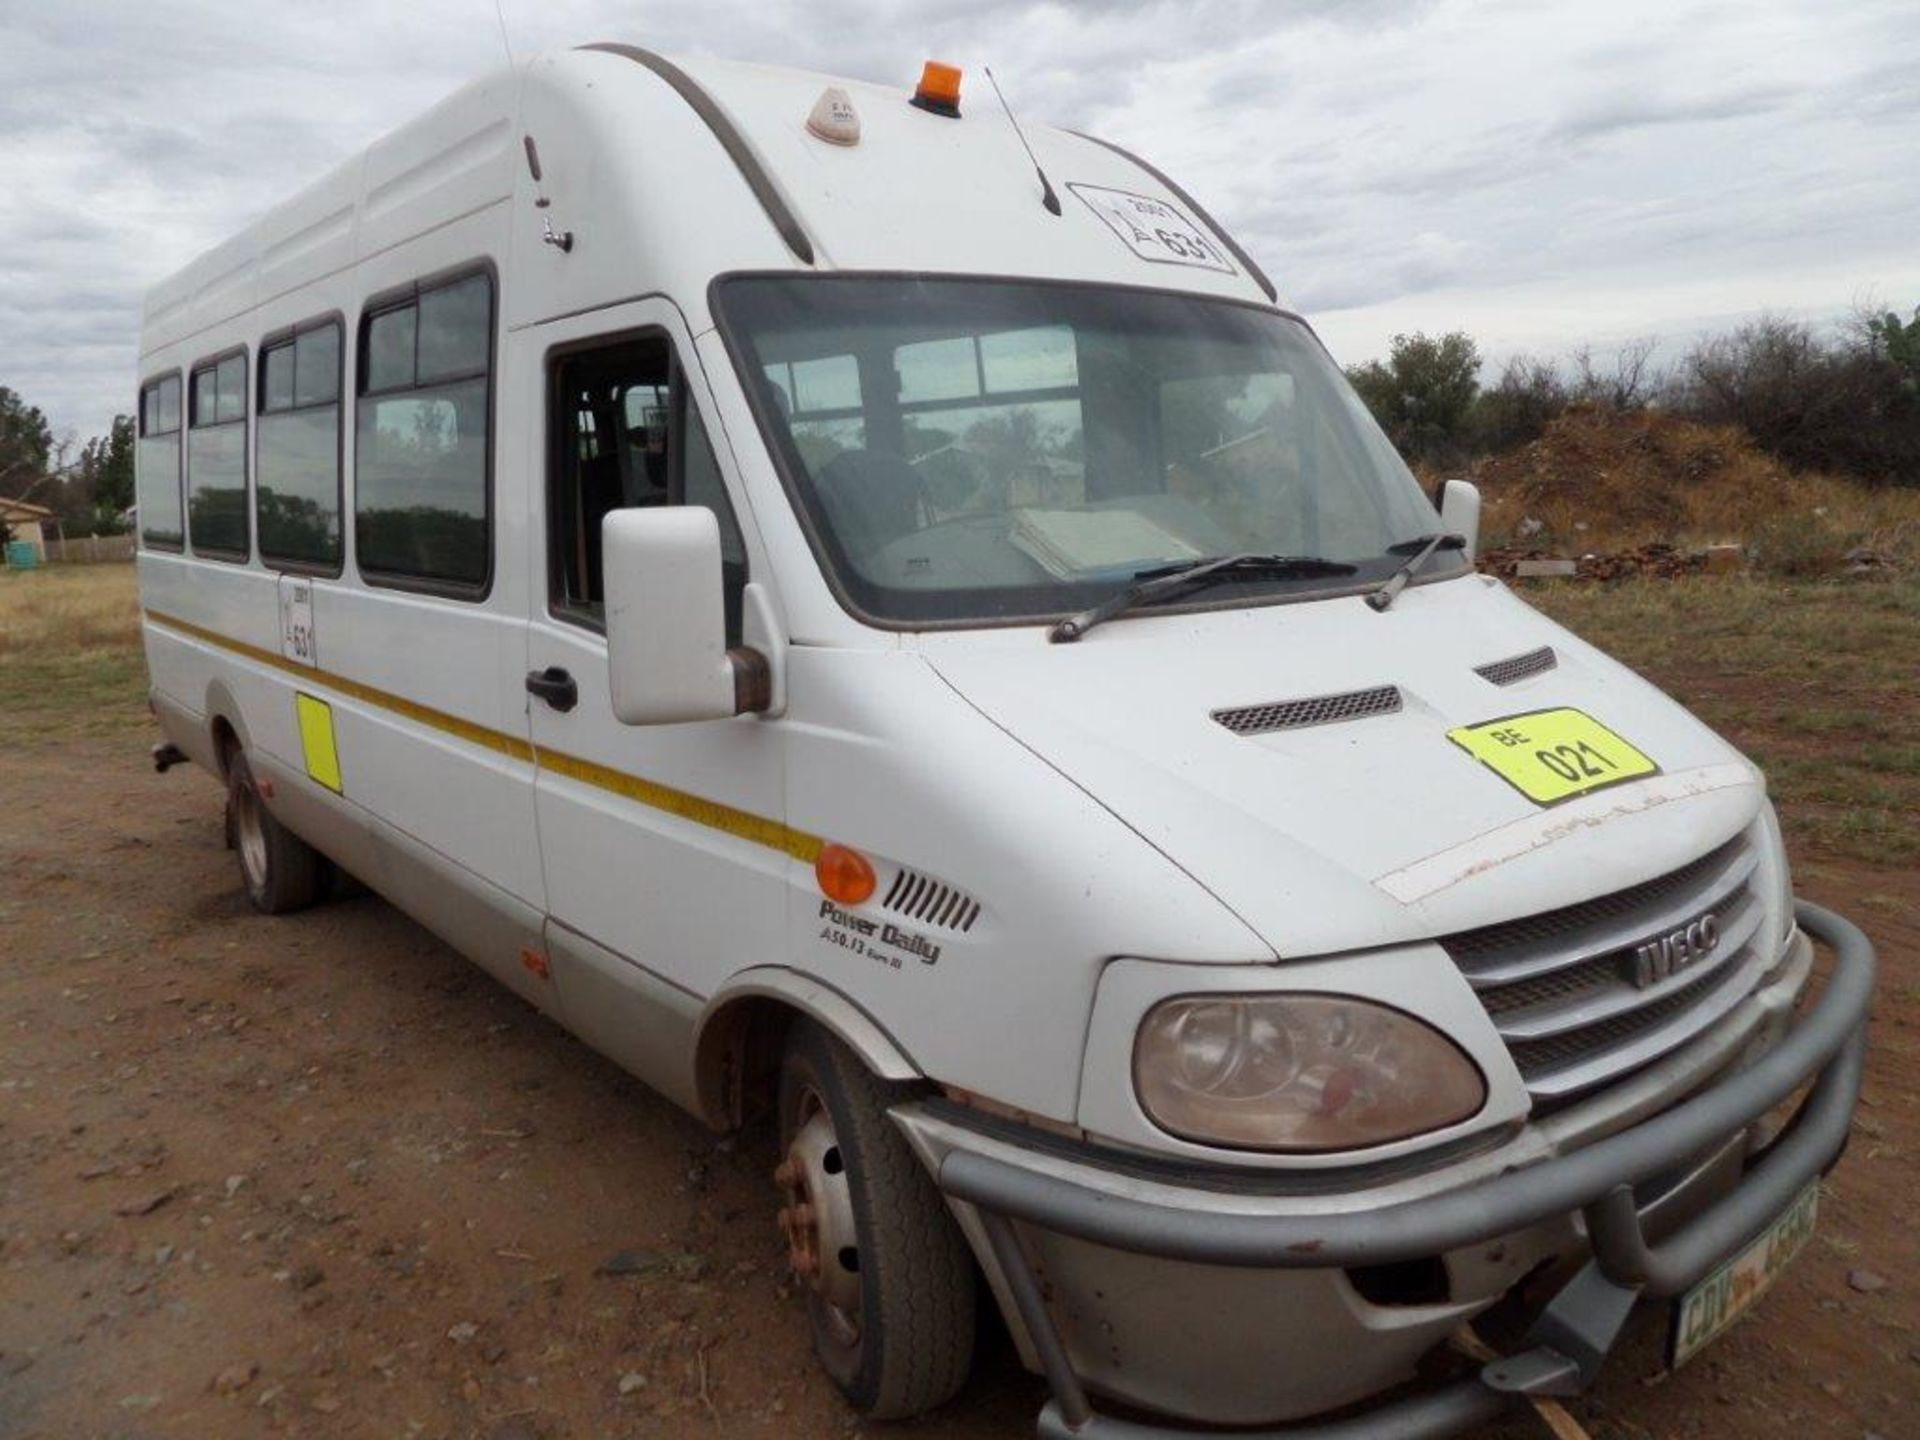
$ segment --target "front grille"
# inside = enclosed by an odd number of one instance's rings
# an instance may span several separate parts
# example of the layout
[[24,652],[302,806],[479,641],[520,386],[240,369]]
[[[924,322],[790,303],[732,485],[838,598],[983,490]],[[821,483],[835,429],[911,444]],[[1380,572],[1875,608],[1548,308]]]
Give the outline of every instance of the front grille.
[[1556,652],[1549,646],[1542,646],[1532,651],[1476,667],[1474,672],[1495,685],[1506,686],[1555,668],[1558,662]]
[[[1765,908],[1755,885],[1757,856],[1744,837],[1738,837],[1698,859],[1655,880],[1562,908],[1445,937],[1441,942],[1482,1000],[1539,1108],[1550,1108],[1634,1071],[1705,1031],[1751,990],[1768,965],[1759,945]],[[1715,917],[1719,939],[1709,950],[1682,959],[1665,975],[1638,973],[1637,949],[1686,929],[1709,913]]]
[[1740,976],[1737,967],[1730,971],[1722,966],[1665,998],[1580,1029],[1534,1041],[1515,1041],[1509,1048],[1522,1073],[1548,1071],[1575,1063],[1591,1054],[1596,1047],[1623,1045],[1658,1028],[1667,1021],[1716,996]]
[[1399,711],[1403,702],[1398,687],[1389,685],[1364,690],[1212,711],[1212,719],[1237,734],[1248,735],[1331,723]]

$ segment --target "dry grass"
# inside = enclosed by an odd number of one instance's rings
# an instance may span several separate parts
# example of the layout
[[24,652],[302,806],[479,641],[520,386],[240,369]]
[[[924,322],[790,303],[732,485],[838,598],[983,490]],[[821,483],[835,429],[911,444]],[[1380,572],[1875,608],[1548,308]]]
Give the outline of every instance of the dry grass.
[[1535,583],[1516,586],[1529,601],[1646,675],[1746,752],[1763,769],[1797,853],[1824,851],[1879,864],[1912,864],[1920,857],[1920,580],[1910,576],[1888,581],[1784,582],[1752,575],[1635,581],[1614,585]]
[[[1568,555],[1621,550],[1659,541],[1694,548],[1723,542],[1753,546],[1759,563],[1782,574],[1816,573],[1837,567],[1848,551],[1861,546],[1907,562],[1920,561],[1920,489],[1873,489],[1833,477],[1795,473],[1759,449],[1737,428],[1703,426],[1654,411],[1622,413],[1576,408],[1553,420],[1539,440],[1473,468],[1486,501],[1485,540],[1490,547],[1517,541]],[[1528,519],[1544,527],[1535,534],[1520,533]]]
[[0,662],[65,655],[138,645],[139,629],[135,567],[129,564],[101,564],[0,571]]
[[129,564],[101,564],[0,571],[0,742],[58,739],[73,734],[123,730],[144,723],[145,664],[140,645],[135,566]]

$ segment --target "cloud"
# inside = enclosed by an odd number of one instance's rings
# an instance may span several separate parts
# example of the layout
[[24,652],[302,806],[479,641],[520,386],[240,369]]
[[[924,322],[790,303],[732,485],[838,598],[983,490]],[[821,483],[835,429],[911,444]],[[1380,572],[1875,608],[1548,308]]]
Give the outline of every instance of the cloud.
[[[994,70],[1023,117],[1101,133],[1170,171],[1228,226],[1349,360],[1380,353],[1395,330],[1465,327],[1494,355],[1520,347],[1548,353],[1615,334],[1683,336],[1703,320],[1768,307],[1837,314],[1869,290],[1903,309],[1920,300],[1920,189],[1910,177],[1920,136],[1920,35],[1908,0],[1855,0],[1843,9],[1770,1],[1479,6],[1460,0],[1100,0],[728,0],[636,7],[622,0],[502,0],[516,54],[603,38],[785,64],[906,85],[928,56]],[[294,8],[244,0],[0,2],[0,377],[69,428],[95,434],[132,401],[140,295],[147,287],[460,84],[504,63],[490,0],[340,0]]]
[[1566,117],[1549,132],[1552,139],[1571,142],[1584,142],[1624,132],[1666,126],[1682,126],[1768,114],[1788,107],[1800,95],[1800,87],[1789,85],[1763,85],[1732,93],[1662,99],[1629,95],[1603,98]]

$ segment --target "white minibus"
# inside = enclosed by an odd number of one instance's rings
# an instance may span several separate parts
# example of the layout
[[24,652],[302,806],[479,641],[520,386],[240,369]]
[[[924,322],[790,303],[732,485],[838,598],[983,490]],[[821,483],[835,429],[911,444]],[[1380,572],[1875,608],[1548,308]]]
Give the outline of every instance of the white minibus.
[[[885,1419],[940,1405],[968,1375],[979,1305],[994,1306],[1047,1388],[1042,1434],[1137,1438],[1259,1424],[1305,1435],[1447,1435],[1589,1382],[1632,1315],[1672,1318],[1676,1362],[1719,1334],[1806,1237],[1858,1096],[1873,955],[1855,927],[1793,897],[1779,829],[1756,767],[1673,701],[1473,568],[1478,496],[1462,481],[1425,495],[1316,339],[1242,247],[1178,184],[1117,145],[1029,124],[937,63],[910,90],[600,44],[539,57],[461,90],[150,291],[139,352],[139,588],[161,767],[188,758],[223,781],[242,881],[261,911],[296,911],[351,874],[581,1038],[718,1128],[768,1117],[770,1194],[821,1362],[855,1408]],[[1504,1300],[1524,1320],[1497,1359],[1406,1385],[1454,1331]],[[1805,1089],[1784,1129],[1762,1118]]]

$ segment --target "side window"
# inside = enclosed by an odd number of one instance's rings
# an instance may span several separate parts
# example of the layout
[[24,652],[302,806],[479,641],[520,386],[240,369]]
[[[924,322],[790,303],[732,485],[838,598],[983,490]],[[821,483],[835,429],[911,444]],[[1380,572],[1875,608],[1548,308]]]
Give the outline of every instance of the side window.
[[1294,376],[1281,369],[1244,374],[1218,374],[1166,381],[1160,390],[1160,421],[1167,489],[1216,521],[1236,548],[1254,548],[1284,534],[1286,548],[1335,557],[1363,557],[1373,552],[1383,520],[1371,487],[1323,482],[1320,476],[1350,473],[1318,408],[1296,401]]
[[178,550],[184,546],[184,522],[181,489],[181,439],[182,383],[177,373],[144,385],[140,393],[139,436],[136,453],[137,476],[136,495],[142,541],[147,547]]
[[852,354],[840,354],[766,365],[765,374],[779,410],[787,421],[794,444],[811,470],[822,468],[841,452],[866,448],[867,439],[858,365]]
[[342,330],[339,322],[327,322],[267,344],[261,352],[255,472],[255,527],[262,561],[277,567],[309,568],[338,573],[342,562],[340,427],[341,353]]
[[188,532],[194,554],[232,561],[245,561],[249,554],[246,476],[247,358],[239,352],[193,370],[189,395],[188,480]]
[[1086,503],[1085,468],[1081,461],[1082,409],[1074,334],[1064,325],[913,342],[896,349],[893,358],[902,428],[902,451],[929,509],[928,523],[957,515],[1022,506],[1078,506]]
[[1291,538],[1289,548],[1320,554],[1315,534],[1316,494],[1296,420],[1291,374],[1270,371],[1246,374],[1207,374],[1167,380],[1160,386],[1159,417],[1166,490],[1204,512],[1242,547],[1282,526]]
[[[436,286],[363,317],[360,334],[359,394],[356,405],[355,524],[357,559],[361,572],[372,580],[475,592],[484,591],[490,577],[490,383],[493,318],[492,281],[487,275],[472,275]],[[300,386],[296,354],[295,391]]]
[[664,336],[638,339],[564,356],[553,363],[551,396],[553,445],[547,507],[551,607],[555,613],[596,627],[604,621],[600,523],[610,511],[629,506],[701,505],[713,510],[720,524],[729,645],[740,644],[741,597],[748,576],[744,542],[699,411],[691,399],[669,342]]

